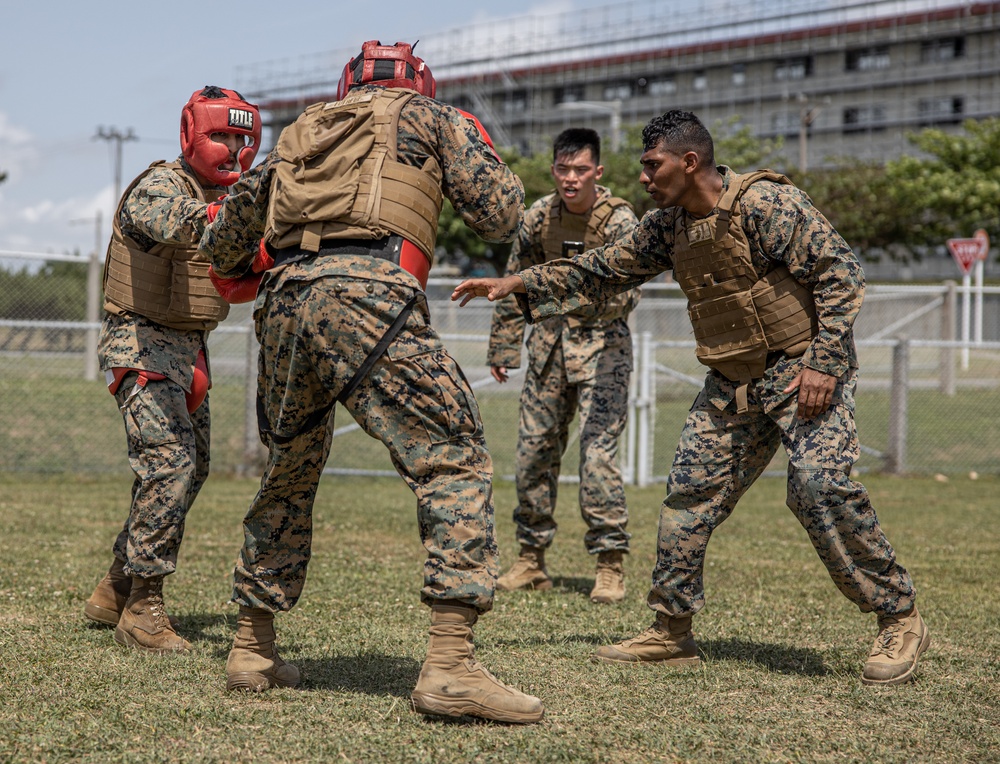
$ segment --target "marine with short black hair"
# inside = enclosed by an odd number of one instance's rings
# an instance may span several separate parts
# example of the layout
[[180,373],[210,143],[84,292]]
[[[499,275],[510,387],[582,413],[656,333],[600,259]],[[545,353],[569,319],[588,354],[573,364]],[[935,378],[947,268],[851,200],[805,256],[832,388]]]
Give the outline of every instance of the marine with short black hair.
[[[568,444],[570,424],[579,413],[579,508],[587,529],[583,539],[586,551],[597,558],[595,582],[589,597],[596,603],[617,603],[625,598],[623,556],[629,551],[628,514],[622,475],[618,460],[618,445],[627,420],[629,383],[632,367],[632,337],[627,321],[640,296],[637,287],[564,315],[551,316],[534,324],[527,340],[527,361],[521,394],[515,475],[518,502],[513,514],[520,546],[519,558],[497,582],[500,590],[548,590],[554,586],[545,562],[545,551],[551,546],[557,530],[555,512],[561,463]],[[597,183],[603,176],[598,133],[588,128],[569,128],[554,140],[551,170],[556,189],[530,205],[506,266],[506,275],[614,241],[633,228],[638,220],[630,204]],[[505,384],[509,369],[520,367],[526,322],[513,296],[495,305],[487,356],[493,378]]]
[[629,235],[615,243],[501,279],[472,279],[459,284],[452,296],[463,304],[476,295],[495,300],[515,292],[532,321],[595,303],[671,269],[688,300],[699,360],[711,369],[682,429],[660,515],[657,558],[647,601],[656,621],[637,637],[597,649],[594,660],[621,663],[695,664],[700,660],[691,627],[692,618],[704,605],[703,571],[708,539],[764,470],[780,445],[788,452],[787,503],[805,530],[837,588],[863,612],[876,612],[878,632],[860,681],[873,686],[909,682],[930,642],[929,630],[916,608],[913,582],[883,533],[865,487],[850,476],[860,452],[854,417],[858,361],[852,328],[863,300],[864,275],[856,254],[803,192],[778,173],[763,171],[741,175],[724,166],[715,166],[712,137],[694,113],[674,110],[652,120],[644,128],[641,182],[657,205]]

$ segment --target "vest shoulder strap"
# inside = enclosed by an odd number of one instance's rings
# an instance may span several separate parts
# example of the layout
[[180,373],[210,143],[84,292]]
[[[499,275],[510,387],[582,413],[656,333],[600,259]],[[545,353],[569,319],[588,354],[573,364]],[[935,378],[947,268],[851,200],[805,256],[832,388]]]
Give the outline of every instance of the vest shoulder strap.
[[728,231],[730,222],[733,217],[733,212],[739,200],[749,186],[760,180],[768,180],[778,183],[791,185],[791,181],[784,175],[772,170],[765,169],[743,174],[735,174],[731,180],[728,188],[718,203],[719,215],[715,230],[715,237],[718,241]]

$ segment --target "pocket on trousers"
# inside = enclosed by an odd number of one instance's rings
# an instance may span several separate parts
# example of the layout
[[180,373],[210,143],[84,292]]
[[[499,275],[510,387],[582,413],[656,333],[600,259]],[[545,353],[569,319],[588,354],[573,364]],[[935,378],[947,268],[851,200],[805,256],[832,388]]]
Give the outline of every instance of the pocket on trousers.
[[460,439],[482,437],[481,417],[476,400],[461,370],[445,351],[421,353],[397,360],[393,365],[393,376],[390,384],[391,394],[407,410],[404,419],[423,432],[431,445]]

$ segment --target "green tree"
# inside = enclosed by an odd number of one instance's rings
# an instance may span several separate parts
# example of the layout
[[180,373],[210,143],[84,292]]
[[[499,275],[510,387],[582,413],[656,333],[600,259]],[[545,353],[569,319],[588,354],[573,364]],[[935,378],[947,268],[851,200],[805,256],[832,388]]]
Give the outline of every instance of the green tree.
[[898,210],[891,196],[891,183],[883,165],[847,158],[840,161],[836,167],[812,170],[800,177],[792,177],[799,187],[808,193],[815,205],[830,221],[847,242],[867,257],[874,258],[884,253],[894,258],[906,260],[911,254],[907,240],[909,221],[913,211]]
[[951,133],[938,129],[926,129],[908,138],[924,154],[924,158],[908,155],[889,162],[886,169],[889,190],[895,205],[909,220],[908,243],[914,246],[939,246],[952,237],[969,237],[978,229],[984,229],[993,240],[1000,237],[1000,117],[981,120],[968,120],[963,123],[963,133]]
[[[438,231],[438,260],[458,267],[463,272],[502,272],[510,251],[510,244],[491,245],[482,241],[469,230],[446,201],[442,209]],[[629,201],[640,217],[655,206],[639,181],[641,167],[639,160],[642,153],[642,124],[635,124],[624,127],[620,148],[615,153],[609,150],[606,142],[602,149],[601,163],[605,169],[600,183],[608,187],[613,194]],[[740,171],[760,167],[782,148],[782,139],[757,140],[747,126],[740,126],[739,116],[716,123],[712,130],[716,145],[716,160]],[[501,156],[522,181],[525,189],[525,206],[529,206],[554,188],[550,170],[552,162],[550,150],[525,157],[516,152],[501,151]]]

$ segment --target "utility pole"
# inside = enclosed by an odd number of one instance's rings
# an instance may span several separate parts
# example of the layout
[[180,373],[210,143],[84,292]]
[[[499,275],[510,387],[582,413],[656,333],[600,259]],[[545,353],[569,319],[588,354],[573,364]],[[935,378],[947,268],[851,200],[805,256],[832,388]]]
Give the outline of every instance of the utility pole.
[[128,128],[124,134],[114,127],[107,129],[103,126],[99,126],[93,140],[101,139],[114,144],[114,161],[113,165],[114,193],[112,201],[113,206],[117,204],[120,195],[122,156],[122,144],[127,141],[137,141],[138,137],[134,133],[132,128]]

